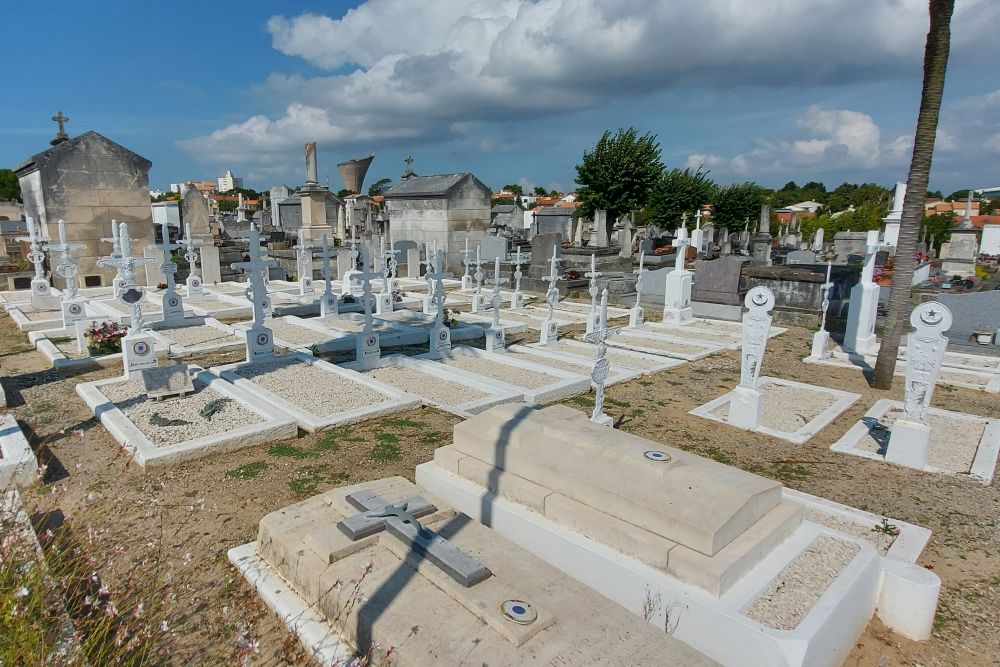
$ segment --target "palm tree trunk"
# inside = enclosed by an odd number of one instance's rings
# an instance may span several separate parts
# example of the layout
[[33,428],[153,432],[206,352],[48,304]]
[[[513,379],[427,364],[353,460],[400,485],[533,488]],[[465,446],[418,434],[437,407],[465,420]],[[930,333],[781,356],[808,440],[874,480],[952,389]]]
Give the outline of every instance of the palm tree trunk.
[[929,0],[930,27],[926,40],[921,100],[897,244],[888,311],[872,382],[873,387],[879,389],[891,389],[901,336],[907,323],[912,306],[910,299],[915,262],[915,255],[936,134],[950,46],[950,23],[954,8],[954,0]]

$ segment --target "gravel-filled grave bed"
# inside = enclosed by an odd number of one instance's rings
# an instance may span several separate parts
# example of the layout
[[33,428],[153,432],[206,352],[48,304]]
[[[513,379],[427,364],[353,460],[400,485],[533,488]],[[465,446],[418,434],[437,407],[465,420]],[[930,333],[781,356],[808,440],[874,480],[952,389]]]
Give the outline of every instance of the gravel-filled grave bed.
[[561,377],[545,373],[504,364],[500,361],[462,354],[456,354],[437,360],[448,366],[500,381],[516,387],[521,387],[527,389],[535,389],[565,380]]
[[700,331],[689,327],[673,327],[656,324],[646,324],[641,327],[641,330],[656,333],[673,336],[690,340],[703,341],[724,345],[728,345],[741,340],[741,335],[728,333]]
[[207,325],[197,325],[185,327],[156,330],[156,334],[168,340],[172,343],[184,346],[186,348],[194,349],[200,347],[215,347],[223,345],[239,345],[243,343],[243,339],[227,331]]
[[265,326],[271,330],[275,338],[294,345],[311,345],[329,340],[331,336],[325,333],[279,320],[271,320],[265,323]]
[[34,322],[59,319],[63,318],[61,310],[37,310],[25,309],[20,311],[24,317],[30,321]]
[[392,398],[372,388],[337,373],[329,371],[296,357],[288,359],[277,357],[270,360],[238,365],[232,369],[235,374],[276,395],[302,409],[321,417],[349,411],[390,401]]
[[675,342],[660,338],[652,337],[647,338],[634,336],[623,335],[619,335],[609,339],[609,345],[626,345],[631,347],[661,350],[668,353],[672,352],[679,354],[700,354],[714,349],[712,347],[691,345]]
[[857,544],[823,535],[817,538],[762,591],[744,611],[744,615],[765,625],[780,630],[793,630],[801,622],[824,593],[861,549]]
[[885,556],[898,536],[883,531],[875,530],[876,524],[868,525],[845,519],[814,509],[806,507],[804,515],[804,519],[859,538],[868,542],[878,551],[880,555]]
[[[134,379],[123,382],[103,385],[99,390],[110,401],[156,446],[168,446],[206,436],[222,433],[249,425],[264,423],[264,419],[238,402],[216,391],[197,380],[193,381],[195,393],[184,397],[158,401],[147,400],[142,380]],[[212,414],[202,416],[203,412]]]
[[[981,421],[957,419],[939,413],[927,412],[925,419],[931,430],[928,457],[928,464],[940,469],[957,473],[969,473],[985,430],[985,423]],[[877,426],[873,425],[855,448],[868,452],[884,454],[884,447],[888,440],[892,425],[896,420],[905,416],[904,410],[895,406],[880,418]]]
[[[838,397],[829,393],[817,391],[809,391],[800,386],[788,386],[762,382],[760,388],[763,411],[762,426],[777,431],[793,433],[812,421],[836,402]],[[711,412],[725,421],[728,417],[729,407],[728,401]]]
[[474,388],[467,384],[445,379],[410,367],[394,366],[387,366],[363,371],[364,375],[393,386],[402,391],[426,398],[428,401],[443,405],[453,405],[487,398],[491,394]]

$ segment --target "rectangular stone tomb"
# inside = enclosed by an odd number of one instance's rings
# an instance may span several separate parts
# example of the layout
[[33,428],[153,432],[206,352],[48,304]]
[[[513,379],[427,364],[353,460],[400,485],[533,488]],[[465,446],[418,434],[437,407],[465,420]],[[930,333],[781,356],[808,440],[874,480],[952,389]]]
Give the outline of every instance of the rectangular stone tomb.
[[469,378],[479,383],[507,390],[521,391],[525,402],[542,404],[553,402],[588,392],[591,384],[590,377],[512,358],[503,353],[493,353],[465,346],[455,346],[446,355],[436,358],[429,354],[418,357],[430,359],[445,366],[452,372]]
[[34,453],[12,414],[2,414],[0,418],[0,491],[4,491],[14,488],[23,488],[31,485],[37,480],[38,466]]
[[143,468],[164,465],[296,437],[298,433],[295,422],[198,366],[190,366],[195,392],[182,398],[159,401],[148,400],[141,379],[110,378],[76,385],[77,392],[109,432]]
[[184,326],[159,327],[154,325],[151,333],[173,357],[180,357],[212,351],[235,349],[242,349],[245,345],[245,334],[240,337],[234,327],[224,324],[213,318],[198,319],[193,317],[191,324]]
[[940,579],[913,564],[930,534],[916,527],[906,526],[899,546],[875,544],[865,531],[879,524],[872,516],[804,494],[788,498],[779,483],[676,449],[591,422],[586,414],[562,405],[539,409],[521,405],[502,405],[455,425],[453,444],[436,450],[434,460],[417,466],[417,484],[658,627],[723,664],[769,667],[775,665],[832,666],[841,664],[876,609],[889,626],[915,639],[927,638],[932,627]]
[[[761,377],[759,385],[760,399],[763,409],[761,425],[754,431],[799,444],[804,443],[832,422],[856,401],[861,398],[859,394],[771,377]],[[688,412],[690,414],[727,424],[732,391]]]
[[476,381],[467,375],[454,373],[445,366],[431,361],[400,355],[391,355],[381,358],[375,368],[363,371],[358,363],[341,364],[342,367],[357,371],[367,377],[419,398],[426,404],[460,416],[466,417],[502,403],[522,401],[524,392],[514,388],[508,389]]
[[[992,482],[1000,448],[1000,420],[929,407],[926,414],[926,423],[931,428],[926,472],[968,476],[986,485]],[[865,413],[864,417],[850,428],[847,433],[831,446],[831,450],[877,460],[884,461],[892,424],[899,418],[905,418],[902,402],[881,398]]]
[[293,353],[251,363],[242,362],[211,368],[212,372],[243,390],[255,404],[272,406],[295,420],[300,428],[309,433],[419,407],[421,403],[420,399],[348,369],[342,368],[302,353]]
[[[542,347],[536,348],[520,345],[514,345],[506,348],[504,352],[508,357],[580,375],[590,377],[594,366],[595,360],[547,351]],[[609,374],[605,382],[606,387],[612,385],[636,379],[642,376],[642,372],[635,369],[621,366],[611,363]]]
[[[315,661],[322,665],[347,664],[353,656],[372,652],[372,664],[420,667],[427,665],[594,665],[715,664],[701,654],[640,619],[501,536],[451,509],[445,503],[399,476],[336,489],[272,513],[261,519],[257,541],[231,550],[228,557],[273,610],[296,633]],[[419,528],[390,513],[358,508],[405,504],[419,519]],[[367,519],[383,512],[391,516]],[[366,524],[359,534],[352,527]]]
[[625,329],[620,334],[608,339],[608,345],[617,348],[671,357],[688,361],[694,361],[731,348],[732,346],[692,340],[670,335],[637,331],[630,329]]
[[[944,361],[936,379],[936,385],[949,385],[993,393],[1000,393],[1000,373],[988,365],[989,361],[985,362],[975,359],[970,360],[964,357],[979,357],[983,355],[970,355],[946,352]],[[852,368],[869,372],[873,370],[877,359],[877,354],[863,355],[851,352],[836,344],[829,344],[828,355],[825,359],[816,359],[811,356],[804,358],[804,362],[825,365]],[[894,374],[896,376],[905,376],[905,348],[901,348]]]
[[[613,366],[638,370],[647,375],[678,366],[687,363],[683,360],[656,355],[609,347],[606,352],[606,357]],[[529,344],[530,348],[557,354],[561,357],[583,360],[594,360],[597,345],[565,338],[548,345],[537,343]]]
[[38,310],[31,308],[30,304],[21,304],[7,307],[7,313],[16,326],[23,332],[29,332],[41,330],[60,328],[63,323],[62,313],[61,309],[49,310]]

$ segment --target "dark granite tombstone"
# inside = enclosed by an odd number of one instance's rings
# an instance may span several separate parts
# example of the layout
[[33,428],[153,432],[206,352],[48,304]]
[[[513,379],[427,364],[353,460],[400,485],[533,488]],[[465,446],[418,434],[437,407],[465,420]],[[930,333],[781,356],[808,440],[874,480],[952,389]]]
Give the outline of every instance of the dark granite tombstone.
[[531,264],[529,268],[529,275],[534,278],[541,278],[549,274],[549,264],[554,248],[556,249],[556,256],[561,258],[562,252],[562,245],[563,239],[562,234],[556,233],[548,233],[544,234],[538,234],[532,238],[531,245]]
[[801,250],[797,250],[788,253],[786,257],[785,263],[790,265],[807,264],[814,264],[816,261],[816,254],[810,251]]
[[741,305],[746,289],[743,285],[742,274],[748,258],[729,255],[713,260],[695,260],[695,272],[692,296],[692,301],[731,305]]

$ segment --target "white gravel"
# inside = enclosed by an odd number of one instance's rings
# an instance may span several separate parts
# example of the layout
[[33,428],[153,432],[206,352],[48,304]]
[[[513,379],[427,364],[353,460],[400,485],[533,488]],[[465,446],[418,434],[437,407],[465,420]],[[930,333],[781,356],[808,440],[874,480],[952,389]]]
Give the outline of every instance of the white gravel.
[[331,339],[331,335],[318,331],[279,320],[271,320],[265,323],[266,327],[270,328],[275,338],[296,345],[310,345],[326,341]]
[[228,344],[239,344],[244,341],[237,336],[226,331],[207,325],[197,325],[185,327],[166,329],[160,329],[155,332],[175,344],[194,349],[203,346],[214,346]]
[[[194,383],[195,393],[185,397],[158,401],[147,400],[142,380],[133,380],[101,386],[100,391],[148,438],[157,446],[168,446],[206,436],[225,432],[245,426],[265,422],[263,418],[234,400],[230,400],[208,420],[199,413],[209,401],[225,397],[197,380]],[[150,419],[155,414],[167,420],[180,420],[191,423],[171,426],[155,426],[150,423]]]
[[268,391],[319,417],[323,417],[377,404],[391,400],[389,396],[365,385],[301,360],[277,358],[270,360],[241,365],[233,369],[235,373]]
[[40,321],[56,319],[61,319],[62,315],[60,310],[34,310],[26,309],[21,311],[24,316],[30,321]]
[[85,344],[82,351],[77,351],[77,344],[75,339],[66,341],[62,341],[56,342],[51,339],[49,339],[63,355],[70,359],[79,359],[86,358],[90,356],[88,349]]
[[858,537],[870,543],[881,555],[885,555],[896,540],[896,536],[873,530],[877,524],[864,524],[833,516],[815,509],[805,509],[804,519],[850,535]]
[[622,335],[617,335],[608,340],[609,342],[627,345],[638,348],[654,349],[683,354],[695,354],[702,353],[713,348],[701,346],[688,345],[657,338],[642,338],[634,336]]
[[[593,369],[593,363],[579,362],[553,358],[540,355],[533,354],[519,350],[508,349],[505,353],[509,356],[514,357],[526,362],[534,363],[556,369],[578,374],[589,377]],[[622,373],[616,370],[613,363],[610,372],[610,378],[614,378]]]
[[208,312],[214,312],[226,310],[231,310],[237,308],[245,308],[249,311],[250,307],[249,301],[245,304],[237,304],[226,301],[221,301],[210,299],[205,300],[190,302],[192,306]]
[[726,333],[707,332],[695,330],[688,327],[674,327],[664,326],[644,325],[643,330],[654,332],[691,340],[698,340],[727,345],[741,340],[742,335],[737,335]]
[[793,630],[801,622],[826,590],[860,550],[857,544],[824,536],[815,540],[791,563],[783,570],[743,613],[747,617],[779,630]]
[[[762,382],[760,387],[763,410],[762,426],[785,433],[794,433],[810,422],[839,399],[835,396],[824,392],[809,390],[799,386],[794,387]],[[729,405],[727,402],[712,412],[723,419],[728,419]]]
[[455,405],[488,397],[489,393],[478,390],[469,385],[441,378],[414,368],[387,366],[363,372],[374,380],[388,384],[408,393],[423,397],[430,402],[442,405]]
[[452,356],[443,358],[438,361],[447,365],[479,375],[495,379],[517,387],[528,389],[535,389],[563,381],[563,378],[540,372],[504,364],[500,361],[480,358],[472,355],[460,354],[455,354]]
[[[350,319],[330,316],[325,318],[316,318],[315,322],[324,326],[341,331],[351,333],[361,332],[364,328],[364,322]],[[373,329],[377,332],[395,331],[396,328],[374,319],[373,324]]]
[[[928,464],[946,471],[958,473],[968,473],[973,462],[985,430],[985,422],[953,418],[949,416],[931,413],[926,415],[926,420],[931,429],[928,457]],[[856,448],[870,452],[881,452],[880,440],[884,444],[890,435],[889,430],[896,420],[904,416],[905,412],[900,408],[891,408],[880,420],[881,429],[877,440],[870,431],[861,439]]]

